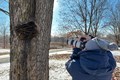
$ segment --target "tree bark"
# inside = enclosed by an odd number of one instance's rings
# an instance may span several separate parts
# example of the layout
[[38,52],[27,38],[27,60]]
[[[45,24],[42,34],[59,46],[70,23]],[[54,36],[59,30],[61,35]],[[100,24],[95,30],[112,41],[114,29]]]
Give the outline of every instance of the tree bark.
[[[48,59],[49,53],[50,36],[51,30],[52,18],[53,8],[53,4],[54,0],[11,0],[9,1],[10,7],[10,34],[11,32],[10,39],[10,60],[10,80],[48,80],[49,78],[49,70],[48,63],[49,57]],[[31,22],[35,24],[35,25],[36,26],[31,28],[32,25],[29,25],[27,24]],[[35,28],[37,30],[36,32],[30,29]],[[33,32],[37,35],[32,35],[32,33]],[[34,36],[31,38],[27,38],[31,36]],[[27,26],[26,30],[25,28]],[[28,30],[29,32],[28,34]],[[20,25],[22,26],[19,26]],[[17,30],[19,31],[16,31]],[[25,30],[25,33],[24,31]]]

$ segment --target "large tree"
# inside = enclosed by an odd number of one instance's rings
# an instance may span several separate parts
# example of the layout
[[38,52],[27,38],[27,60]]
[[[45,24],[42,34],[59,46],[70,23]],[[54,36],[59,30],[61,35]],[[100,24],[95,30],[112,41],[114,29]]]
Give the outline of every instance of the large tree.
[[49,57],[48,59],[49,52],[49,48],[50,36],[52,20],[53,6],[53,4],[54,0],[11,0],[9,1],[10,13],[10,46],[10,80],[47,80],[50,78],[48,77],[49,71],[48,63]]
[[107,28],[110,29],[111,33],[112,32],[114,36],[114,40],[119,46],[120,44],[120,0],[118,0],[117,4],[115,4],[115,7],[111,7],[110,9],[111,13],[110,15],[110,19],[108,23]]
[[62,4],[60,12],[61,21],[64,22],[62,25],[60,21],[60,27],[61,25],[63,29],[66,30],[67,27],[67,31],[70,30],[68,31],[78,30],[78,29],[86,33],[89,33],[95,36],[97,35],[99,29],[102,25],[104,23],[105,17],[105,13],[107,9],[107,0],[65,0],[61,2]]

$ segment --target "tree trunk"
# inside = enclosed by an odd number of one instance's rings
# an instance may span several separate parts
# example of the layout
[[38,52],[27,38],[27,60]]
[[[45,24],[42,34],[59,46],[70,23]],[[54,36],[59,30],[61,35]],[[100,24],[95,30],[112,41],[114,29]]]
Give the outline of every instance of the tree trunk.
[[3,41],[3,47],[5,50],[6,46],[6,37],[5,32],[4,30]]
[[48,65],[49,55],[50,34],[51,30],[52,18],[53,8],[53,4],[54,0],[10,0],[10,34],[11,32],[10,39],[10,50],[11,48],[10,55],[10,80],[48,80],[49,78],[49,69]]

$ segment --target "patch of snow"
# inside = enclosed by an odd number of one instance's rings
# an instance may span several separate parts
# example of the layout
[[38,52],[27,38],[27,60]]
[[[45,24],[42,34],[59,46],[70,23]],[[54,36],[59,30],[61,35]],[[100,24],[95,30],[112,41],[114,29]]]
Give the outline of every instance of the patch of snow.
[[9,53],[10,51],[10,49],[0,49],[0,53],[7,53],[5,52]]
[[120,63],[117,63],[117,67],[120,67]]
[[50,52],[49,55],[58,54],[71,54],[73,52],[70,50],[65,50],[67,51],[62,51],[54,52]]
[[0,59],[3,58],[7,58],[11,56],[8,54],[6,55],[2,55],[1,54]]
[[118,48],[119,50],[120,48],[120,47]]
[[0,64],[0,80],[9,80],[9,75],[10,63],[4,63]]
[[115,56],[120,56],[120,51],[112,51],[112,54]]
[[49,60],[49,80],[72,80],[71,77],[65,68],[65,64],[66,60]]

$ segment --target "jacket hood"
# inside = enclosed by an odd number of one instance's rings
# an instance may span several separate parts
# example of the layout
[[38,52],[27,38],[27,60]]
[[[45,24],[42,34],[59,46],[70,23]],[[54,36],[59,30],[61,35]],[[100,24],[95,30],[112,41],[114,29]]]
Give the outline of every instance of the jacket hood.
[[85,49],[90,50],[101,49],[110,51],[113,50],[117,50],[118,48],[117,43],[116,45],[113,41],[112,43],[106,40],[95,37],[95,38],[92,39],[87,42],[85,46]]

